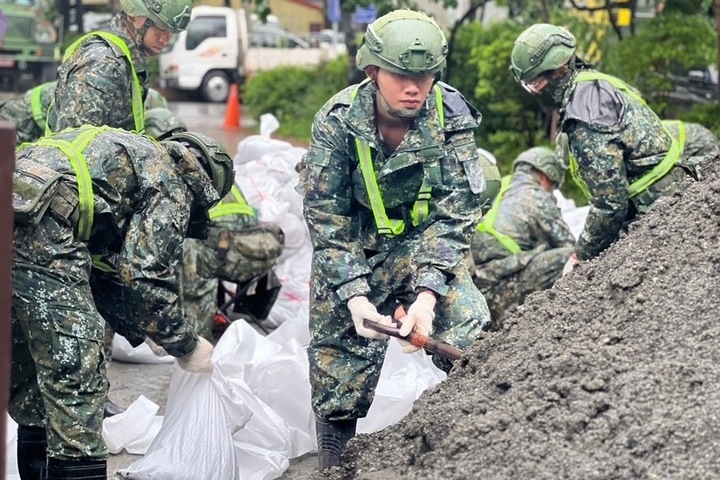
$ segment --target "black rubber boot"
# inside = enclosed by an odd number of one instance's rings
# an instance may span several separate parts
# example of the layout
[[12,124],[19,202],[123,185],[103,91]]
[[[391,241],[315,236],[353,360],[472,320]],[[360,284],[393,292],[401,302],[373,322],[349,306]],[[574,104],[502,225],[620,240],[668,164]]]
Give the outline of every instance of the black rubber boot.
[[107,480],[107,460],[61,460],[50,458],[48,460],[48,471],[47,480]]
[[346,444],[351,438],[355,436],[356,431],[357,419],[332,421],[316,419],[316,427],[318,450],[318,464],[321,471],[328,469],[338,464],[341,456],[345,450]]
[[113,402],[109,400],[107,400],[104,405],[103,418],[107,418],[122,413],[126,410]]
[[46,452],[47,446],[46,429],[42,427],[32,427],[19,425],[17,432],[17,462],[19,474],[21,480],[45,480],[47,468],[46,466],[47,460]]

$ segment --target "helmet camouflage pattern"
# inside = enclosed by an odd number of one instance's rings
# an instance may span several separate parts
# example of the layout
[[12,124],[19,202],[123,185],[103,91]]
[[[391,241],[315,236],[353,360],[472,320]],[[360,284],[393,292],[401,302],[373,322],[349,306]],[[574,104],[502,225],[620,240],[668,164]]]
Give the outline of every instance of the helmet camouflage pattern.
[[527,164],[546,175],[556,186],[561,186],[563,182],[565,174],[565,168],[552,150],[547,147],[533,147],[521,153],[514,161],[512,165],[514,171],[516,166],[522,163]]
[[166,141],[182,143],[201,152],[202,158],[198,159],[209,172],[214,186],[221,199],[228,194],[234,182],[234,178],[233,161],[224,148],[218,141],[211,137],[197,132],[177,132],[166,139]]
[[192,0],[120,0],[121,9],[128,15],[147,17],[159,28],[176,33],[186,29],[190,20],[192,5]]
[[576,43],[574,36],[565,28],[549,24],[542,23],[533,25],[521,33],[514,44],[511,56],[511,64],[510,68],[516,81],[521,82],[526,82],[535,78],[543,72],[554,70],[568,63],[575,53]]
[[168,108],[167,100],[165,98],[160,92],[152,88],[148,88],[147,96],[145,102],[145,109],[147,110],[160,107],[163,108]]
[[373,65],[398,74],[434,74],[443,71],[448,50],[448,45],[444,33],[433,19],[423,13],[409,10],[396,10],[379,18],[369,25],[366,31],[363,44],[359,49],[356,56],[356,64],[358,69],[363,70],[368,66]]
[[179,132],[186,131],[188,127],[180,120],[167,108],[152,108],[145,111],[145,134],[158,140],[162,140],[172,134]]

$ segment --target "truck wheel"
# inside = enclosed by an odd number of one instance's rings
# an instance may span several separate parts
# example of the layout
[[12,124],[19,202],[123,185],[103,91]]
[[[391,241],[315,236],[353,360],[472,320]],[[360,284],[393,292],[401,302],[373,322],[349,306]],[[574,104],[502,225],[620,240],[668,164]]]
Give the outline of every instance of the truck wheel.
[[226,74],[217,71],[208,73],[203,80],[200,90],[201,95],[206,101],[219,103],[220,102],[225,102],[229,94],[230,86],[230,80]]

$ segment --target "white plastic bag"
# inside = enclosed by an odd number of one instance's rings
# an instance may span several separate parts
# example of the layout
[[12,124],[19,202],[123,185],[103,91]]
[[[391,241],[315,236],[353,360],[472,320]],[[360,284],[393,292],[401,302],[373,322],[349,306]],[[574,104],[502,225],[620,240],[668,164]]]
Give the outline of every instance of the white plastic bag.
[[126,469],[118,472],[122,478],[141,480],[193,480],[202,479],[225,480],[239,480],[238,462],[233,442],[233,434],[246,425],[253,415],[233,386],[216,367],[211,375],[188,373],[175,366],[171,382],[163,425],[143,458],[135,462]]

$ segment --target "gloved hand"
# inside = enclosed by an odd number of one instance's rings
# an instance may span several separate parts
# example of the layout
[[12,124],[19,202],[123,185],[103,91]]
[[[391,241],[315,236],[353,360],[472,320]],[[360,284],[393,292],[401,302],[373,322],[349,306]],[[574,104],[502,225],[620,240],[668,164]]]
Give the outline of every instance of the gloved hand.
[[156,344],[153,340],[148,337],[145,338],[145,343],[149,346],[155,356],[160,357],[164,357],[168,355],[168,354],[164,348]]
[[[403,319],[403,323],[400,329],[400,334],[406,336],[412,331],[428,336],[432,335],[433,327],[432,323],[435,317],[434,309],[436,304],[436,299],[435,294],[429,291],[422,291],[417,297],[415,301],[409,308],[407,314]],[[413,353],[421,349],[420,348],[408,342],[401,340],[404,353]]]
[[355,328],[358,334],[369,339],[388,339],[387,335],[374,331],[363,326],[363,320],[366,319],[380,323],[384,325],[392,326],[392,320],[390,316],[380,314],[374,305],[368,301],[367,297],[363,296],[356,296],[347,301],[347,306],[350,311]]
[[203,337],[199,337],[195,349],[183,356],[177,358],[178,365],[185,371],[193,373],[212,373],[213,365],[211,360],[213,352],[213,345]]
[[577,264],[579,264],[580,261],[576,253],[573,253],[570,257],[565,264],[563,268],[562,275],[564,276],[573,270]]

